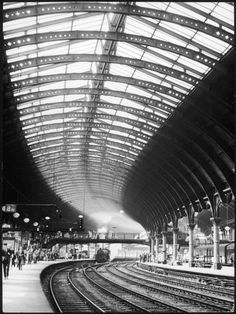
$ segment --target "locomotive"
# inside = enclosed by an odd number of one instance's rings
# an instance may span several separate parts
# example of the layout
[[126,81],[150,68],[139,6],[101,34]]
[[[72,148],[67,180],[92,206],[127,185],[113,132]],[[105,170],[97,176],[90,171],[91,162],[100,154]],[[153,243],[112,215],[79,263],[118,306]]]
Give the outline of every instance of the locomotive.
[[95,258],[96,262],[101,263],[108,262],[110,259],[110,250],[106,249],[99,248],[95,256]]

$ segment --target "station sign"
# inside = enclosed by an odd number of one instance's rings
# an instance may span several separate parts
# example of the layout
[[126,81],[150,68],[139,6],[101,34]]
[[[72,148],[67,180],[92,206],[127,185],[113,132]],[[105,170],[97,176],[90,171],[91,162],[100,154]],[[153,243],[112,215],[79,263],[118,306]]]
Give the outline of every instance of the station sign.
[[4,206],[2,206],[2,211],[8,213],[15,213],[16,211],[16,204],[7,204]]

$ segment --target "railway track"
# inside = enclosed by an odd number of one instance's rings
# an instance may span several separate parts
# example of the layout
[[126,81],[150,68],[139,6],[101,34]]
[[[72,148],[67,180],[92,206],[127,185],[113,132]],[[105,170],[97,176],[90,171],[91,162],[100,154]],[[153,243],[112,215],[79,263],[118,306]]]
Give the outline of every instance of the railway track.
[[[172,276],[171,272],[170,275],[162,273],[154,273],[144,269],[137,267],[136,264],[126,264],[126,268],[133,272],[137,274],[143,275],[147,278],[155,279],[157,281],[161,283],[165,283],[173,285],[179,287],[185,287],[197,291],[202,291],[203,293],[207,293],[212,294],[216,296],[229,298],[234,301],[235,293],[234,287],[225,287],[219,286],[215,284],[209,280],[208,282],[203,276],[196,275],[195,280],[191,280],[183,279],[184,276],[178,275]],[[200,283],[198,279],[202,277],[200,280]],[[207,276],[204,277],[207,278]]]
[[65,267],[56,271],[50,278],[49,285],[51,294],[56,312],[61,313],[69,313],[74,312],[78,313],[93,312],[98,312],[104,313],[105,311],[90,300],[70,282],[69,277],[69,273],[71,270],[71,266],[69,267]]
[[[101,273],[101,269],[97,272],[93,267],[88,267],[85,271],[86,277],[90,279],[94,284],[98,285],[107,291],[108,291],[113,295],[123,300],[124,300],[130,304],[137,306],[139,308],[136,310],[141,310],[141,312],[155,312],[153,313],[162,312],[175,312],[173,313],[182,312],[186,312],[186,311],[167,302],[164,302],[138,292],[132,289],[124,287],[123,282],[121,285],[116,282],[112,281],[105,277]],[[103,266],[98,266],[98,268],[102,268]],[[107,270],[103,268],[103,272]]]
[[174,307],[141,295],[137,293],[130,292],[126,289],[116,284],[109,283],[106,279],[102,278],[92,267],[88,267],[85,269],[80,269],[72,266],[68,266],[56,271],[50,278],[49,282],[51,294],[54,304],[55,311],[59,313],[71,313],[75,312],[80,313],[88,312],[92,313],[121,312],[128,313],[135,312],[139,313],[152,312],[184,312]]
[[[151,312],[155,313],[160,312],[228,312],[232,311],[233,303],[233,295],[215,297],[213,290],[211,294],[206,291],[196,291],[193,287],[193,283],[185,281],[178,286],[176,278],[167,278],[166,283],[162,276],[136,267],[134,263],[111,264],[90,266],[83,269],[70,265],[57,270],[53,274],[50,278],[49,283],[51,294],[53,300],[55,311],[59,313],[70,313],[74,312],[81,313],[88,312],[92,313],[121,312],[135,312],[140,313]],[[202,286],[200,283],[198,289]]]
[[202,312],[200,311],[209,312],[214,312],[231,311],[233,305],[233,301],[228,299],[221,299],[201,293],[201,294],[194,292],[189,289],[187,289],[161,284],[152,280],[141,277],[137,277],[137,273],[136,275],[118,269],[112,265],[111,265],[106,268],[107,272],[105,276],[111,280],[115,281],[117,283],[125,285],[128,287],[132,287],[136,286],[141,293],[142,290],[144,294],[147,294],[152,297],[158,297],[158,299],[164,300],[170,303],[170,304],[174,304],[178,307],[190,312]]
[[141,270],[149,272],[154,273],[161,276],[167,277],[167,275],[171,276],[172,280],[174,278],[184,280],[187,282],[191,282],[195,284],[197,283],[204,282],[211,285],[214,285],[216,290],[217,289],[220,291],[227,291],[228,294],[231,291],[233,295],[234,293],[234,287],[235,289],[234,279],[230,279],[225,276],[221,276],[221,278],[219,278],[215,276],[214,277],[202,274],[197,274],[178,271],[173,270],[169,269],[156,269],[155,272],[151,271],[150,270],[150,266],[146,265],[143,265],[144,267],[146,266],[148,269],[137,267]]

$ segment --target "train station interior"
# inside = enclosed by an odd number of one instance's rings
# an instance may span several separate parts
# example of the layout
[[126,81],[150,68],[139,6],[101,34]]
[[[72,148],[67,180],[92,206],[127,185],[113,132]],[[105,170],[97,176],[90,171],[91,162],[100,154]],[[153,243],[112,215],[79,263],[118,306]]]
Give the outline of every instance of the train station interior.
[[[6,2],[2,2],[1,105],[1,226],[2,256],[7,249],[11,251],[9,278],[2,266],[3,312],[18,312],[17,304],[12,301],[11,293],[16,287],[16,282],[26,279],[24,296],[31,293],[35,299],[39,296],[37,308],[27,308],[34,312],[53,312],[44,299],[39,277],[46,266],[81,260],[97,260],[98,250],[109,251],[109,260],[117,259],[135,261],[146,270],[184,269],[192,273],[217,275],[233,278],[235,262],[235,113],[235,73],[234,2],[227,2],[93,1]],[[16,255],[16,263],[20,254],[24,256],[23,265],[14,267],[12,257]],[[30,270],[37,285],[29,292]],[[19,291],[15,293],[19,299],[23,296]]]

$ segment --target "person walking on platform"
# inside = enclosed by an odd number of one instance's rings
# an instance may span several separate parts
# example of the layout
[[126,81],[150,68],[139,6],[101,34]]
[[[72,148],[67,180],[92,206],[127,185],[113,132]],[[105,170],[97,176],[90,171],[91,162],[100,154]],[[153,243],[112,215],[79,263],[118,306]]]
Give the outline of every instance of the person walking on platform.
[[20,271],[21,269],[22,271],[23,257],[23,253],[22,249],[19,249],[17,253],[16,252],[17,256],[18,264],[17,265]]
[[4,243],[4,245],[2,251],[2,261],[3,267],[4,279],[7,279],[9,275],[9,271],[11,258],[11,251],[8,247],[7,249],[7,243]]
[[14,251],[13,250],[12,257],[12,262],[11,266],[13,267],[14,266],[15,268],[16,264],[16,255]]

